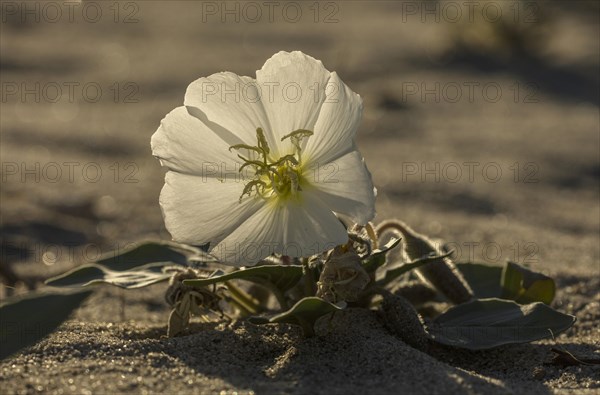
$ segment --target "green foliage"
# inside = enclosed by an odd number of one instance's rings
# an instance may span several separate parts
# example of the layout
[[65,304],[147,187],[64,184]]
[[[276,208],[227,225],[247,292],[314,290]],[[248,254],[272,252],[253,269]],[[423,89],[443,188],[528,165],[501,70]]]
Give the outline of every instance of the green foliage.
[[328,302],[318,297],[305,297],[299,301],[289,310],[270,318],[260,317],[253,317],[249,320],[256,324],[279,323],[285,323],[298,325],[302,327],[306,337],[314,336],[314,325],[319,318],[327,314],[335,312],[344,309],[346,305],[345,302],[334,304]]
[[2,319],[2,325],[0,325],[0,359],[3,359],[26,347],[33,345],[51,333],[63,322],[67,319],[74,310],[80,306],[91,293],[91,290],[66,293],[34,293],[8,300],[0,305],[0,315]]
[[458,270],[462,273],[464,278],[467,282],[472,290],[475,298],[483,299],[484,298],[497,298],[501,297],[502,293],[501,279],[503,270],[501,266],[494,266],[481,263],[456,263]]
[[239,279],[257,283],[263,285],[269,283],[284,292],[294,286],[300,279],[302,275],[302,266],[298,265],[277,266],[275,265],[266,265],[262,266],[257,266],[238,270],[228,273],[224,273],[221,271],[217,271],[216,274],[204,279],[185,280],[184,285],[196,287],[202,287],[213,284]]
[[553,301],[555,294],[555,282],[549,277],[540,273],[534,272],[515,263],[509,261],[504,268],[502,275],[502,296],[506,299],[511,299],[523,304],[538,301],[549,304]]
[[564,331],[573,325],[576,317],[561,313],[540,302],[524,305],[520,305],[513,301],[492,298],[473,301],[453,307],[436,318],[429,329],[430,334],[436,342],[451,346],[473,350],[488,349],[507,344],[524,343],[550,337]]
[[95,263],[77,267],[68,272],[45,281],[47,285],[58,287],[84,287],[97,284],[104,283],[127,289],[134,289],[144,287],[168,280],[173,274],[164,270],[170,266],[176,266],[187,267],[189,263],[196,264],[205,264],[218,261],[214,257],[199,249],[194,247],[171,242],[159,241],[147,241],[131,246],[120,253],[116,252],[106,254]]
[[387,270],[383,279],[378,282],[382,286],[388,284],[400,276],[410,271],[437,260],[442,259],[451,255],[454,251],[450,251],[450,252],[440,255],[425,256],[425,257],[409,262],[395,268]]
[[104,283],[127,289],[133,289],[145,287],[153,284],[168,280],[172,274],[164,271],[165,267],[170,266],[170,262],[166,263],[152,263],[124,271],[116,271],[108,269],[103,266],[95,264],[84,265],[58,276],[47,280],[46,284],[50,286],[59,287],[84,287]]
[[283,308],[287,308],[287,303],[284,294],[298,283],[303,274],[303,268],[299,265],[263,265],[234,271],[226,274],[221,271],[217,272],[208,278],[202,279],[187,280],[183,281],[184,285],[194,287],[204,287],[213,284],[226,282],[232,280],[244,280],[259,284],[272,291]]
[[187,266],[188,260],[201,261],[203,258],[210,262],[214,262],[217,260],[208,254],[197,248],[171,242],[161,241],[145,241],[126,249],[122,253],[115,252],[106,254],[97,261],[96,263],[110,270],[123,271],[129,270],[152,263],[165,262]]
[[488,265],[481,263],[459,263],[457,266],[472,289],[476,298],[498,298],[510,300],[514,300],[518,303],[525,304],[536,302],[551,303],[555,295],[555,284],[553,279],[540,273],[529,270],[515,263],[508,261],[504,267]]
[[386,245],[379,249],[375,249],[370,256],[366,258],[363,262],[363,268],[369,273],[373,272],[386,263],[386,254],[400,243],[401,239],[399,238],[391,238]]
[[[477,299],[453,307],[436,318],[428,332],[439,343],[470,349],[486,349],[506,344],[533,341],[559,333],[572,325],[575,318],[556,311],[547,306],[554,298],[555,290],[554,281],[545,275],[532,271],[509,261],[504,268],[477,263],[460,263],[456,265]],[[256,324],[285,323],[301,326],[306,336],[314,336],[314,324],[319,318],[344,308],[345,300],[335,304],[313,295],[318,286],[317,281],[322,264],[309,267],[306,259],[303,265],[268,264],[225,272],[217,268],[207,278],[193,278],[200,273],[187,268],[190,277],[177,279],[170,287],[181,287],[182,292],[169,317],[169,335],[180,333],[187,325],[192,316],[206,318],[211,311],[220,310],[217,306],[219,298],[209,286],[223,283],[224,300],[239,310],[239,317],[259,314],[266,309],[265,298],[261,304],[254,295],[235,285],[235,279],[257,284],[270,291],[277,299],[283,312],[270,317],[253,316],[249,319]],[[169,242],[144,242],[126,250],[121,254],[104,256],[96,263],[79,267],[47,281],[48,285],[59,287],[84,287],[100,283],[104,283],[127,289],[139,288],[171,279],[173,272],[167,268],[185,268],[196,265],[214,269],[217,259],[197,248]],[[373,294],[386,292],[385,287],[403,274],[449,256],[453,251],[442,254],[434,252],[402,265],[387,270],[386,254],[400,243],[400,239],[394,237],[385,246],[375,250],[360,263],[370,275],[360,303],[367,306]],[[65,310],[51,316],[57,319],[54,329],[76,305],[64,303]],[[372,281],[375,271],[380,268],[385,271],[385,276],[377,282]],[[301,284],[312,292],[296,292]],[[288,304],[296,303],[290,309]]]

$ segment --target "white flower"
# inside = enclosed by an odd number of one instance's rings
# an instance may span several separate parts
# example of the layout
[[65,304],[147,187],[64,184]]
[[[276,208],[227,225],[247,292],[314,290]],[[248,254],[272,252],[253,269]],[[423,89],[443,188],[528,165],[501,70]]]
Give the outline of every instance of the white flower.
[[163,119],[151,142],[153,153],[168,170],[160,197],[160,203],[167,228],[175,241],[196,245],[210,244],[210,252],[223,261],[237,266],[255,263],[274,252],[294,257],[308,256],[328,250],[348,241],[347,232],[336,215],[345,216],[359,224],[364,224],[374,217],[375,192],[370,175],[354,142],[362,111],[362,99],[343,83],[335,72],[330,72],[317,60],[300,52],[279,52],[269,59],[256,74],[256,80],[225,72],[198,79],[188,87],[183,106],[175,109]]

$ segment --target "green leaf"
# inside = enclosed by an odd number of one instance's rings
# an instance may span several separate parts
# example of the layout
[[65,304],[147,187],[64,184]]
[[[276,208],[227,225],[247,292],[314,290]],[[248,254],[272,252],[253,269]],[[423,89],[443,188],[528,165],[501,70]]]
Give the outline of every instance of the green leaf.
[[400,243],[401,239],[399,238],[391,238],[386,245],[379,249],[375,249],[370,256],[366,258],[363,262],[363,267],[368,273],[372,273],[380,267],[385,264],[386,260],[386,255],[390,250],[394,248]]
[[153,263],[143,266],[138,267],[134,270],[122,271],[116,271],[108,269],[103,266],[95,264],[84,265],[56,277],[47,280],[46,284],[50,286],[59,287],[84,287],[97,284],[104,283],[127,289],[133,289],[145,287],[159,282],[168,280],[172,275],[172,273],[164,272],[163,268],[171,265],[169,261],[160,263]]
[[492,298],[473,301],[453,307],[436,318],[428,331],[435,341],[447,345],[474,350],[488,349],[507,344],[525,343],[553,336],[569,328],[576,320],[574,316],[561,313],[540,302],[526,305],[520,305],[513,301]]
[[502,297],[506,299],[512,299],[522,304],[530,303],[539,301],[547,304],[551,303],[555,295],[555,283],[551,278],[543,274],[532,271],[518,264],[508,261],[502,273],[501,281],[502,289]]
[[128,248],[124,249],[122,253],[118,250],[107,254],[102,257],[95,264],[84,265],[46,281],[48,285],[59,287],[83,287],[94,284],[105,283],[128,289],[145,287],[163,281],[167,280],[171,277],[171,273],[164,273],[163,268],[175,265],[188,266],[188,264],[200,263],[204,265],[210,262],[217,262],[216,258],[196,247],[165,241],[148,241],[140,243]]
[[509,263],[507,263],[504,268],[502,274],[501,280],[502,298],[507,299],[514,300],[519,297],[520,293],[522,293],[522,288],[523,276],[522,272],[515,268],[513,269]]
[[22,349],[38,342],[51,333],[63,322],[67,319],[74,310],[80,306],[92,291],[80,291],[68,293],[34,293],[8,300],[0,305],[0,316],[2,320],[0,327],[0,359],[4,359]]
[[555,283],[551,278],[544,275],[527,269],[515,263],[509,261],[504,267],[489,265],[481,263],[460,263],[456,264],[473,291],[476,298],[490,298],[494,297],[511,300],[515,300],[521,304],[540,302],[550,304],[554,298],[555,294]]
[[424,257],[411,262],[409,262],[395,268],[390,269],[386,271],[385,276],[382,280],[378,281],[378,284],[381,286],[385,285],[389,283],[398,277],[410,271],[418,268],[433,261],[447,257],[451,255],[455,251],[450,251],[442,255],[428,256]]
[[556,290],[554,280],[550,278],[542,280],[541,279],[536,281],[527,288],[525,292],[518,298],[516,300],[518,303],[523,304],[532,303],[538,301],[550,305],[554,299]]
[[184,280],[184,285],[195,287],[204,287],[212,284],[224,282],[231,280],[245,280],[259,284],[267,288],[273,292],[282,306],[282,308],[287,308],[284,293],[297,284],[303,274],[302,266],[298,265],[262,265],[238,270],[225,274],[214,274],[209,277],[204,279]]
[[257,324],[276,323],[287,323],[302,326],[305,336],[309,337],[314,336],[314,325],[319,318],[327,314],[344,309],[346,305],[344,301],[336,305],[317,297],[305,297],[296,303],[292,308],[287,311],[272,317],[269,319],[262,317],[251,317],[250,322]]
[[457,263],[455,264],[472,290],[475,298],[483,299],[484,298],[500,298],[502,295],[501,281],[503,268],[500,266],[494,266],[481,263]]
[[190,286],[197,286],[202,287],[213,284],[238,279],[245,280],[261,284],[261,283],[268,282],[276,286],[282,291],[286,291],[294,286],[298,282],[302,275],[302,266],[298,265],[288,265],[284,266],[274,265],[262,265],[238,270],[228,273],[221,274],[223,271],[218,271],[210,277],[203,279],[184,280],[184,284]]
[[146,241],[125,249],[122,252],[118,249],[103,256],[96,263],[105,267],[111,270],[120,271],[126,271],[152,263],[163,262],[170,262],[176,264],[187,266],[189,256],[194,259],[200,259],[207,256],[213,258],[208,254],[197,248],[172,242],[160,241]]

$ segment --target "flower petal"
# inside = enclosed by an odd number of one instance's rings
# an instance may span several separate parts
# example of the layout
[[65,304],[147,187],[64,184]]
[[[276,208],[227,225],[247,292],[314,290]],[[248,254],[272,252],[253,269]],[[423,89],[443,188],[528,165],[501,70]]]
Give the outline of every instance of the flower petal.
[[274,154],[279,157],[292,152],[293,147],[290,141],[281,142],[281,138],[295,130],[302,129],[313,130],[322,105],[325,100],[325,87],[330,77],[331,73],[323,66],[322,62],[300,52],[296,51],[290,53],[281,51],[268,59],[261,69],[256,72],[257,82],[261,88],[263,105],[271,124],[272,138],[273,144],[277,144],[277,149],[273,148]]
[[234,176],[241,165],[240,161],[236,154],[229,151],[229,144],[222,139],[211,129],[195,117],[189,114],[186,107],[178,107],[165,116],[158,129],[151,138],[151,146],[153,155],[159,158],[163,166],[182,173],[216,177]]
[[240,204],[239,199],[245,184],[240,180],[229,179],[222,182],[214,178],[189,175],[168,171],[165,177],[165,184],[160,195],[160,203],[166,227],[175,241],[195,245],[202,245],[210,242],[213,247],[257,211],[262,201],[256,198],[246,198]]
[[318,119],[314,127],[314,135],[307,140],[303,155],[310,162],[317,164],[325,164],[347,153],[353,149],[354,139],[361,119],[363,107],[361,97],[350,89],[339,77],[337,73],[333,72],[325,90],[327,96],[321,108]]
[[304,196],[302,202],[289,201],[282,205],[266,204],[210,252],[216,256],[224,262],[240,266],[253,264],[274,253],[295,257],[304,257],[316,254],[330,249],[347,241],[348,237],[345,229],[335,215],[318,199],[309,194]]
[[242,77],[230,72],[215,73],[208,77],[198,79],[189,85],[185,94],[184,105],[190,107],[190,113],[198,118],[215,130],[218,135],[230,145],[243,143],[256,146],[256,129],[261,126],[267,135],[271,128],[262,103],[259,89],[256,84],[255,80],[249,77]]
[[304,176],[313,187],[304,193],[313,193],[327,205],[334,212],[348,216],[358,224],[364,225],[375,216],[375,200],[376,192],[369,172],[361,155],[357,150],[353,151],[325,165],[306,170]]

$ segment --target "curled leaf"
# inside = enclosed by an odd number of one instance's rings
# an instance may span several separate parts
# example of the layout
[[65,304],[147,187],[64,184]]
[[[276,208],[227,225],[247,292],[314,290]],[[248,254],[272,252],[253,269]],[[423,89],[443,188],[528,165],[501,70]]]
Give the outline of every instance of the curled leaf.
[[182,332],[186,328],[189,323],[190,318],[191,298],[189,294],[185,294],[175,306],[171,312],[169,317],[167,333],[167,337],[172,337]]
[[205,321],[210,321],[210,315],[219,310],[218,303],[221,299],[218,295],[206,289],[201,290],[189,290],[183,293],[175,304],[169,316],[168,331],[167,336],[172,337],[180,333],[187,327],[192,316],[196,316],[200,317]]
[[317,296],[329,302],[334,302],[340,300],[351,302],[356,301],[359,297],[360,292],[363,291],[371,279],[361,264],[359,256],[351,246],[346,252],[342,251],[342,247],[336,247],[331,253],[325,263],[319,279],[318,286]]
[[514,300],[521,304],[525,304],[537,302],[542,302],[548,304],[552,303],[555,293],[555,284],[553,279],[540,273],[535,272],[509,261],[504,268],[500,266],[489,265],[482,263],[458,263],[457,266],[472,289],[476,298],[498,298]]
[[369,273],[373,272],[386,263],[386,255],[390,250],[394,248],[400,243],[401,239],[399,238],[391,238],[383,247],[373,250],[369,256],[363,260],[363,266],[365,270]]
[[103,266],[95,264],[83,265],[61,275],[48,279],[45,283],[50,286],[59,287],[84,287],[104,283],[127,289],[133,289],[140,288],[155,284],[167,280],[171,277],[171,273],[165,272],[164,269],[171,265],[168,263],[153,263],[127,271],[116,271],[108,269]]
[[386,271],[385,276],[379,283],[380,285],[384,285],[389,283],[400,276],[412,270],[418,269],[423,266],[447,257],[451,255],[454,251],[451,251],[441,255],[436,255],[426,256],[415,260],[390,269]]
[[345,302],[334,304],[328,302],[318,297],[306,297],[297,302],[294,306],[287,311],[269,318],[261,317],[251,317],[250,322],[257,324],[278,323],[287,323],[301,326],[306,337],[314,336],[314,325],[319,318],[330,313],[341,310],[346,306]]
[[[427,282],[435,288],[452,302],[456,304],[464,303],[472,298],[472,292],[461,274],[456,268],[449,256],[446,256],[435,259],[417,268],[417,272],[423,280]],[[406,260],[413,261],[434,256],[443,256],[443,251],[424,235],[417,233],[407,225],[400,221],[394,220],[383,223],[379,228],[387,230],[390,229],[399,232],[403,237],[403,250]]]
[[519,303],[524,304],[539,301],[547,304],[551,303],[555,295],[555,284],[553,279],[541,273],[532,271],[514,262],[508,261],[502,273],[502,278],[501,282],[502,288],[502,297],[506,299],[511,299],[515,300]]

